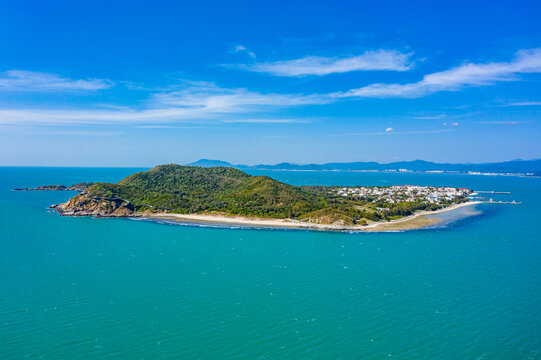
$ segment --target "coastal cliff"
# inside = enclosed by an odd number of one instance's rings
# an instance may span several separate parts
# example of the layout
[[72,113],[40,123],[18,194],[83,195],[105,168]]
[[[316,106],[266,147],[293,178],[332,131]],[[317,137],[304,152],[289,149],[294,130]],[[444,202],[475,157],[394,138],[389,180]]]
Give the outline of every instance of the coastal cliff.
[[69,216],[85,216],[108,217],[126,217],[137,216],[132,205],[126,204],[121,200],[89,197],[85,194],[79,194],[69,200],[66,203],[50,206],[62,215]]

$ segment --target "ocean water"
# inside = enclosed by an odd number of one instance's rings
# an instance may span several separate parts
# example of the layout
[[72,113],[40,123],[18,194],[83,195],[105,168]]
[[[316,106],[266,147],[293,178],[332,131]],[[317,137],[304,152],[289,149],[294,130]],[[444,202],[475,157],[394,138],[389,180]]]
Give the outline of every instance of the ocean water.
[[75,194],[70,192],[11,192],[11,188],[93,181],[116,181],[139,169],[59,168],[0,168],[0,359],[406,359],[541,359],[541,179],[530,178],[451,175],[314,172],[259,172],[293,184],[386,185],[399,184],[443,185],[512,192],[495,199],[523,201],[521,205],[482,204],[447,217],[443,227],[395,233],[345,233],[296,230],[243,229],[175,225],[125,219],[62,218],[46,209],[50,204],[62,202]]

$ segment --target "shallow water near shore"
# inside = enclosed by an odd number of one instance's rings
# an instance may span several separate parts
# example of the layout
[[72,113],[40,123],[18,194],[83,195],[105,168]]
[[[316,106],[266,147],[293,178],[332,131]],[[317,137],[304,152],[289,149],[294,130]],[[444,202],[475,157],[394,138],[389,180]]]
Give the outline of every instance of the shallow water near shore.
[[85,181],[117,181],[139,169],[57,168],[0,168],[0,359],[177,359],[181,358],[276,359],[536,359],[541,357],[541,234],[539,223],[541,196],[541,179],[533,178],[424,174],[256,171],[254,175],[264,174],[292,184],[353,185],[383,185],[406,184],[466,187],[481,190],[511,191],[511,195],[494,195],[494,199],[522,201],[521,205],[481,204],[435,215],[443,221],[431,228],[391,233],[350,233],[300,230],[260,229],[208,226],[170,226],[152,221],[61,217],[47,209],[49,205],[67,200],[74,192],[15,192],[10,189],[48,184],[70,184]]

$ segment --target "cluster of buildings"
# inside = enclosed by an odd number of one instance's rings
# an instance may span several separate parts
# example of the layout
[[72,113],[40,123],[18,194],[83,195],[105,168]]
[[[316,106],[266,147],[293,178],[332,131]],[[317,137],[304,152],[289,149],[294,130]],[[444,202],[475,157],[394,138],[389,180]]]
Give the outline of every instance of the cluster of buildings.
[[532,176],[536,176],[536,173],[532,172],[525,173],[513,172],[508,172],[504,173],[500,172],[491,172],[469,171],[445,170],[425,170],[427,171],[415,170],[404,169],[396,169],[382,170],[382,172],[389,172],[412,173],[424,173],[447,174],[461,174],[474,175],[497,176],[520,176],[525,177]]
[[389,203],[409,202],[422,201],[427,201],[433,203],[438,203],[444,200],[451,201],[468,196],[472,191],[465,188],[441,187],[425,186],[403,185],[395,185],[390,187],[339,187],[332,190],[341,196],[362,200],[375,202],[382,201]]

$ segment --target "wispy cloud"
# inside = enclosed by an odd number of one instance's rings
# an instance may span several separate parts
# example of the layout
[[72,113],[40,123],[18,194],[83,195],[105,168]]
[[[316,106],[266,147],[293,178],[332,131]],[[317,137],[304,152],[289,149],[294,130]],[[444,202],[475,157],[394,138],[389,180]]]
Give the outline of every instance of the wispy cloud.
[[521,123],[522,122],[516,121],[478,121],[477,123],[481,124],[490,125],[517,125]]
[[66,78],[56,74],[29,71],[15,70],[11,70],[0,74],[0,91],[13,91],[36,92],[59,91],[71,91],[78,90],[91,91],[103,89],[112,86],[112,82],[107,80],[97,79],[74,79]]
[[412,65],[411,59],[412,53],[403,53],[396,50],[377,50],[373,51],[368,51],[358,56],[342,57],[330,57],[308,56],[298,59],[270,62],[263,62],[251,64],[226,65],[228,66],[250,71],[266,73],[277,76],[292,77],[308,76],[310,75],[321,76],[336,73],[342,73],[354,71],[371,71],[378,70],[405,71],[411,69]]
[[142,129],[209,129],[214,128],[216,127],[208,126],[184,126],[164,125],[144,125],[140,126],[136,126],[133,128]]
[[154,100],[162,105],[170,105],[183,109],[204,110],[217,113],[232,113],[252,111],[268,107],[282,107],[317,104],[324,104],[335,101],[335,100],[326,95],[317,95],[266,93],[256,92],[241,88],[221,88],[211,83],[204,83],[202,82],[181,90],[161,93],[155,95]]
[[525,101],[521,102],[513,102],[501,105],[499,106],[504,107],[523,106],[541,106],[541,101]]
[[270,123],[275,124],[279,123],[283,124],[292,123],[306,123],[311,122],[310,120],[306,119],[270,119],[262,118],[260,119],[231,119],[225,120],[222,122],[227,123]]
[[[419,82],[407,84],[376,84],[339,93],[307,94],[298,94],[254,91],[243,88],[225,88],[209,82],[183,82],[177,85],[152,91],[146,101],[132,106],[117,106],[110,104],[85,105],[85,108],[62,108],[8,107],[0,108],[0,124],[44,124],[51,125],[74,124],[120,124],[143,125],[171,125],[177,123],[196,123],[200,125],[212,123],[290,123],[309,122],[309,119],[288,119],[281,111],[287,108],[328,104],[352,98],[375,97],[420,97],[439,91],[457,91],[468,86],[492,85],[497,82],[518,80],[520,74],[531,73],[541,73],[541,49],[520,50],[511,62],[494,62],[481,64],[469,63],[448,70],[427,75]],[[57,75],[32,72],[11,71],[0,75],[0,91],[5,89],[29,91],[78,90],[96,90],[112,86],[108,81],[95,79],[81,80],[74,80]],[[417,119],[439,119],[448,123],[446,132],[454,125],[457,115],[450,116],[438,114],[418,114]],[[514,106],[538,105],[538,102],[521,102]],[[383,131],[384,134],[403,134],[407,132],[394,131]],[[331,67],[337,64],[334,60]]]
[[427,134],[444,133],[452,130],[447,129],[425,130],[398,131],[394,131],[391,127],[384,130],[386,131],[372,132],[361,132],[341,133],[329,134],[332,136],[365,136],[396,135],[416,135]]
[[518,51],[512,61],[508,62],[473,63],[467,63],[451,69],[426,75],[419,82],[404,84],[374,84],[340,93],[335,94],[335,96],[349,98],[353,97],[388,98],[392,97],[407,98],[413,98],[422,97],[436,92],[447,91],[457,91],[470,86],[479,86],[492,85],[498,82],[511,81],[515,81],[519,79],[518,75],[526,73],[541,73],[541,48]]
[[254,59],[256,58],[256,57],[255,53],[249,50],[249,49],[242,45],[235,45],[232,50],[233,53],[244,53],[248,55],[250,57]]
[[[196,121],[205,123],[212,122],[293,122],[293,119],[269,119],[268,112],[287,107],[323,104],[335,101],[327,96],[294,94],[261,93],[237,88],[231,89],[219,87],[211,83],[191,83],[186,88],[154,94],[144,109],[126,107],[105,109],[0,109],[0,124],[111,124],[126,123],[153,124]],[[233,114],[237,116],[241,114],[250,114],[254,117],[245,120],[231,118]],[[268,117],[262,117],[263,112]]]
[[122,132],[114,131],[97,131],[75,130],[69,130],[67,131],[46,131],[34,132],[34,134],[45,135],[56,135],[77,136],[116,136],[122,134]]
[[412,118],[422,120],[434,120],[446,118],[449,116],[446,114],[437,114],[435,115],[420,115],[412,116]]

